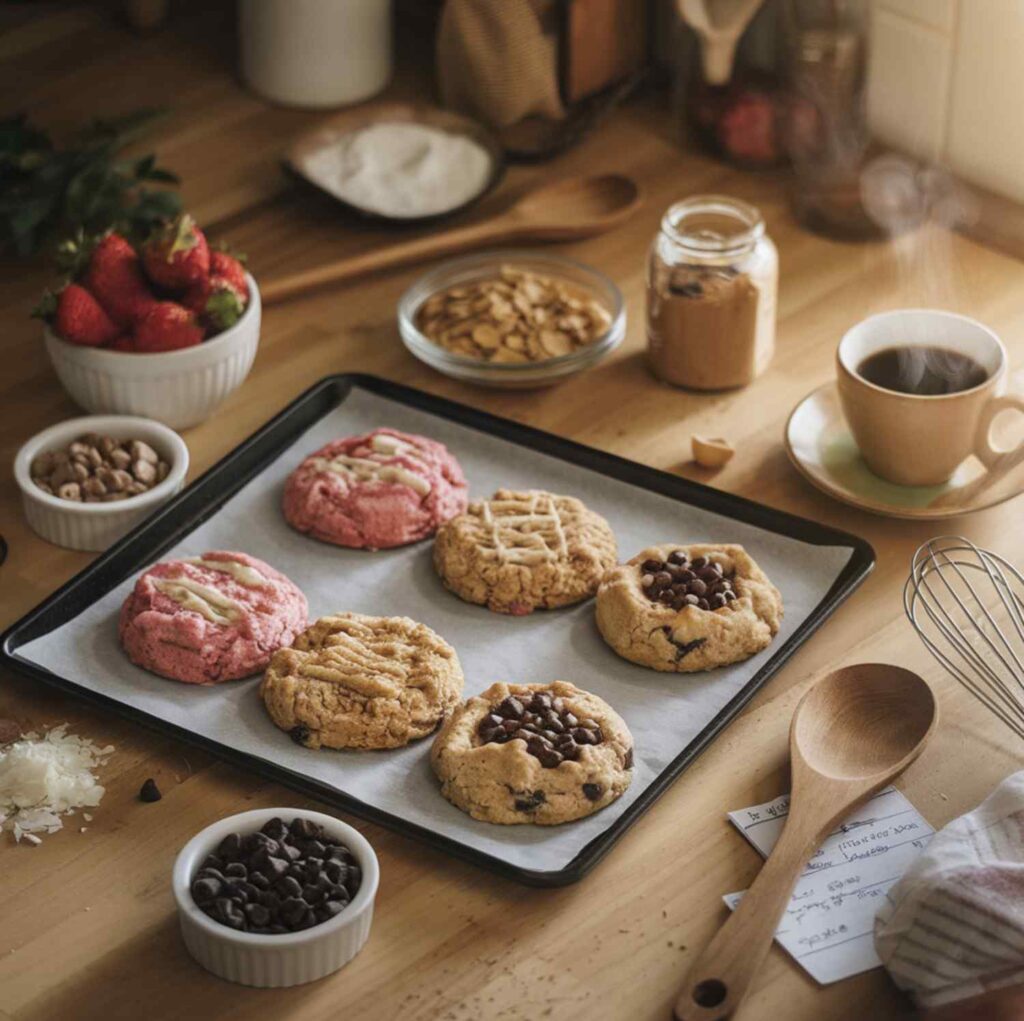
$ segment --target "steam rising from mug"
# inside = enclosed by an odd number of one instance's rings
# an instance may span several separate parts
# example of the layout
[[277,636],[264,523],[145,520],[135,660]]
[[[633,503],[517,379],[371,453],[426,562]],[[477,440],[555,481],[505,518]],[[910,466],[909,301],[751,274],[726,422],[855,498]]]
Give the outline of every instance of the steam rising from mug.
[[[973,196],[942,167],[921,165],[907,157],[890,153],[878,157],[867,163],[861,173],[860,188],[862,205],[868,215],[888,236],[903,291],[917,299],[909,303],[927,307],[962,308],[968,296],[963,294],[964,273],[960,271],[953,232],[973,224],[978,218],[977,203]],[[908,381],[908,390],[916,388],[929,371],[948,380],[951,392],[960,389],[956,375],[963,370],[934,350],[925,353],[934,338],[912,332],[904,339],[909,346],[901,359],[900,374]]]

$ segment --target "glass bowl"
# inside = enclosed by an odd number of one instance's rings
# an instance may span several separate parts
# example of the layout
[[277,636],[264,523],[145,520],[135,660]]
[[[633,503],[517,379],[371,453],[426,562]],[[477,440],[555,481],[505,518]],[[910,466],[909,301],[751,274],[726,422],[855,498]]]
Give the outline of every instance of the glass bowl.
[[[594,366],[618,346],[625,336],[626,317],[623,299],[618,287],[606,276],[593,268],[569,258],[526,250],[505,249],[485,252],[448,261],[420,277],[403,295],[398,306],[399,330],[405,346],[416,358],[445,375],[487,386],[507,388],[548,386]],[[568,354],[527,363],[492,363],[452,352],[431,341],[416,326],[417,313],[424,302],[439,291],[484,278],[498,276],[503,267],[525,270],[567,281],[587,293],[604,306],[610,317],[609,328],[591,343]]]

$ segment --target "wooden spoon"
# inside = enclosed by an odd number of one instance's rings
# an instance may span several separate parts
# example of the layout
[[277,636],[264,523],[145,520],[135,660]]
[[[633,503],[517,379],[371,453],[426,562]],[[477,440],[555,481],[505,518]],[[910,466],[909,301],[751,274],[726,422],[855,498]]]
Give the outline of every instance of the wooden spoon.
[[624,176],[608,175],[569,178],[543,185],[526,194],[495,218],[440,233],[430,234],[374,251],[367,252],[265,283],[260,287],[263,304],[284,300],[316,287],[443,255],[497,244],[566,241],[596,236],[625,221],[640,205],[640,192],[634,181]]
[[796,708],[790,731],[792,785],[789,814],[779,841],[750,889],[692,968],[674,1011],[678,1021],[720,1021],[736,1011],[767,953],[795,883],[812,853],[846,815],[889,783],[919,755],[937,721],[937,705],[929,685],[911,671],[887,664],[860,664],[833,671],[808,691]]

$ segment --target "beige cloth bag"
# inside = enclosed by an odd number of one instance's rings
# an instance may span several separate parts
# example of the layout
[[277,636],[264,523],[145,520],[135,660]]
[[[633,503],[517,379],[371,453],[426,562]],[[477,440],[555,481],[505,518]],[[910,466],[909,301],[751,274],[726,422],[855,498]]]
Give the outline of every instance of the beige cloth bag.
[[566,113],[559,93],[557,0],[447,0],[441,17],[437,42],[437,62],[440,91],[444,105],[475,117],[495,127],[505,128],[533,115],[559,121]]

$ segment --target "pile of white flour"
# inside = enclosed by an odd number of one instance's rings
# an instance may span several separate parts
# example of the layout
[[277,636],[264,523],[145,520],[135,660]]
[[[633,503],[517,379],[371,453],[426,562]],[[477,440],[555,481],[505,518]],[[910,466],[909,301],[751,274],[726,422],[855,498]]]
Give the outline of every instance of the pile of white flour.
[[352,205],[368,211],[396,218],[410,218],[440,214],[459,207],[481,193],[487,185],[493,170],[492,158],[486,149],[470,138],[422,124],[402,122],[381,122],[351,133],[306,157],[305,171],[335,196]]

